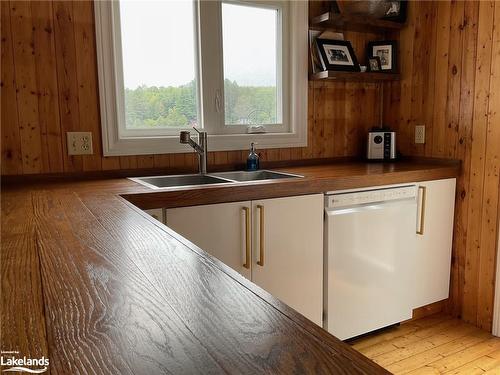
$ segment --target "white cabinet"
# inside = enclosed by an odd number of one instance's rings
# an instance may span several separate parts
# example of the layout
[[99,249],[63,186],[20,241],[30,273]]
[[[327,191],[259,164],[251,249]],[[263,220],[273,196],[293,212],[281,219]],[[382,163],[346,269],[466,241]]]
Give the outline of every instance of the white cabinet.
[[263,200],[178,208],[166,210],[166,222],[168,226],[225,263],[319,325],[322,321],[323,239],[323,194],[316,194]]
[[448,179],[429,181],[419,183],[419,195],[416,237],[416,258],[415,265],[416,277],[414,294],[415,298],[414,307],[419,307],[448,298],[450,277],[453,229],[456,179]]
[[[246,230],[247,214],[250,227],[251,213],[251,201],[243,202],[217,204],[166,209],[166,224],[172,229],[202,249],[213,255],[226,264],[240,273],[247,278],[251,280],[251,263],[246,264],[247,240],[248,235],[248,246],[251,246],[250,229],[248,234]],[[249,255],[251,251],[249,247],[248,251]]]
[[144,211],[155,219],[163,223],[164,223],[164,210],[161,208],[157,208],[153,209],[149,209]]
[[252,281],[307,317],[319,325],[322,323],[323,244],[323,195],[311,195],[286,198],[271,199],[252,202],[253,222],[253,244]]

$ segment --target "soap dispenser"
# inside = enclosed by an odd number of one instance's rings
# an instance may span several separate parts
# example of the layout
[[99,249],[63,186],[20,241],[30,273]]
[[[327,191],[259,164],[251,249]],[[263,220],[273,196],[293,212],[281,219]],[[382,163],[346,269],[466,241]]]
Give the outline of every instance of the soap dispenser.
[[255,145],[252,141],[251,145],[250,152],[247,158],[247,171],[255,171],[259,169],[259,157],[257,153],[255,151]]

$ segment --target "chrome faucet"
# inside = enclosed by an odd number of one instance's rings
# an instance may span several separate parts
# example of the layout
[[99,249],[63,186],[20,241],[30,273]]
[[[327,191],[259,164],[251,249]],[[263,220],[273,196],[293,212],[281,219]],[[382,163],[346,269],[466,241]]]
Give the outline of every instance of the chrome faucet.
[[192,140],[189,131],[180,131],[180,143],[184,144],[188,144],[196,151],[198,155],[199,167],[199,173],[203,175],[207,173],[207,155],[208,151],[207,147],[208,145],[207,140],[208,142],[207,132],[203,131],[199,131],[199,130],[193,127],[193,128],[198,134],[198,143]]

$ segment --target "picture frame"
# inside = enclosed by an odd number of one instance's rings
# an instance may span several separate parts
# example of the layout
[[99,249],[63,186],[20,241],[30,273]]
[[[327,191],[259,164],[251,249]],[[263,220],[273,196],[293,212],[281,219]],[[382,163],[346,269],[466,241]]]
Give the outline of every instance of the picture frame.
[[385,15],[382,19],[400,23],[405,23],[407,18],[407,8],[408,4],[407,0],[392,0],[387,2],[391,4]]
[[381,70],[381,61],[379,56],[371,56],[373,57],[368,57],[368,71],[371,72],[380,72]]
[[332,71],[344,71],[359,72],[360,68],[358,62],[351,44],[349,41],[341,40],[317,39],[316,41],[318,50],[321,60],[323,70]]
[[309,35],[310,67],[310,71],[314,74],[322,70],[322,65],[321,60],[317,46],[316,39],[321,35],[322,31],[313,30],[309,30]]
[[367,48],[367,57],[370,58],[377,56],[380,58],[381,68],[381,72],[388,73],[397,73],[397,41],[391,40],[386,41],[379,41],[369,42]]
[[330,12],[338,14],[342,13],[341,12],[340,8],[336,0],[331,0],[330,3]]

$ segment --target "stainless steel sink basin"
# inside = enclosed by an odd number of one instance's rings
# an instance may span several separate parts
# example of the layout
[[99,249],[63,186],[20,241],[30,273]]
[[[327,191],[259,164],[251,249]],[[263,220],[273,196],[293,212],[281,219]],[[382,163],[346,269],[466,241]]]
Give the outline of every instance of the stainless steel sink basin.
[[134,178],[129,178],[136,182],[149,187],[153,189],[159,189],[173,187],[186,187],[203,185],[212,184],[222,184],[232,182],[234,182],[229,180],[209,175],[203,175],[198,174],[194,175],[183,175],[161,176],[146,177]]
[[153,189],[159,189],[185,187],[191,187],[203,185],[258,181],[269,180],[292,178],[301,178],[304,176],[266,170],[250,171],[252,172],[241,171],[216,173],[204,175],[197,174],[185,175],[159,176],[131,178],[130,179],[138,183]]
[[244,171],[226,172],[210,174],[213,176],[219,177],[239,182],[259,181],[264,180],[284,179],[287,178],[302,178],[303,176],[292,174],[287,173],[277,172],[266,170],[260,170],[256,171]]

